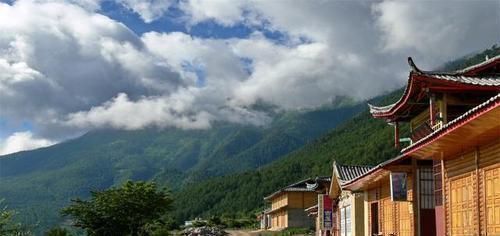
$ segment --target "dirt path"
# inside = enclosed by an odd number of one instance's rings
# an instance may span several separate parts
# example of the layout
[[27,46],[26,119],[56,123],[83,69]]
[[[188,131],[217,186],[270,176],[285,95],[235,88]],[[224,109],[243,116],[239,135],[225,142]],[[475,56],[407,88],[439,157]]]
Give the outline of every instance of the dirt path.
[[250,231],[244,230],[225,230],[230,234],[228,235],[235,236],[255,236],[259,234]]

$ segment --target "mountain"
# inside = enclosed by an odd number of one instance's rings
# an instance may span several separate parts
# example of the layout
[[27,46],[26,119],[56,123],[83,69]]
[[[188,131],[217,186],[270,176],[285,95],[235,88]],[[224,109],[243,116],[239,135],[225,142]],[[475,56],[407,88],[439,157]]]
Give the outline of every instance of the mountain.
[[[333,160],[349,165],[375,165],[388,159],[395,157],[398,153],[393,146],[393,128],[389,126],[383,121],[372,118],[368,111],[366,104],[364,111],[342,125],[336,128],[324,136],[314,141],[278,160],[256,170],[215,178],[187,186],[175,194],[175,216],[180,221],[199,216],[222,215],[248,215],[264,207],[263,197],[282,187],[306,178],[318,176],[327,176],[331,175]],[[487,55],[490,58],[500,54],[500,48],[495,45],[491,48],[481,52],[446,63],[440,70],[449,71],[461,69],[484,61]],[[369,103],[380,105],[390,104],[398,100],[404,90],[398,90],[386,95],[373,99]],[[403,126],[400,131],[403,138],[408,133],[408,127]]]
[[88,196],[90,190],[103,189],[119,184],[128,179],[139,180],[154,180],[175,190],[210,177],[242,172],[260,167],[289,153],[320,136],[361,111],[363,106],[344,98],[337,100],[337,103],[314,110],[310,110],[276,113],[271,123],[263,127],[224,123],[215,123],[211,129],[201,130],[184,130],[171,128],[162,130],[148,129],[135,131],[105,130],[92,131],[78,138],[45,148],[17,153],[0,157],[0,199],[4,198],[9,207],[18,210],[24,222],[39,223],[42,227],[59,223],[58,210],[68,204],[71,198]]
[[[314,110],[278,113],[267,127],[259,127],[222,123],[218,123],[208,130],[149,129],[137,131],[98,130],[90,132],[77,139],[67,141],[50,147],[8,155],[0,158],[0,198],[5,198],[8,206],[21,212],[19,216],[24,222],[40,224],[41,228],[61,223],[57,211],[69,203],[71,198],[88,196],[90,190],[103,189],[121,183],[126,179],[143,180],[154,180],[175,190],[175,216],[180,221],[197,216],[241,214],[248,214],[263,207],[263,197],[281,187],[303,178],[330,174],[333,159],[345,164],[375,164],[393,157],[397,154],[392,142],[393,131],[385,122],[371,118],[365,102],[355,103],[346,99],[339,99],[340,103]],[[500,48],[495,46],[483,52],[451,62],[443,70],[457,69],[483,60],[487,54],[490,58],[500,54]],[[388,104],[399,98],[401,90],[368,101],[377,104]]]
[[[363,112],[323,137],[286,156],[270,164],[256,170],[215,178],[187,186],[175,194],[176,218],[184,220],[199,216],[222,215],[230,215],[235,213],[244,215],[263,207],[263,197],[288,184],[310,177],[331,175],[331,167],[334,159],[344,164],[361,165],[375,164],[393,157],[397,152],[393,147],[393,130],[385,122],[373,119],[365,108]],[[400,90],[387,95],[377,98],[370,102],[376,103],[393,101],[399,97],[402,91]]]

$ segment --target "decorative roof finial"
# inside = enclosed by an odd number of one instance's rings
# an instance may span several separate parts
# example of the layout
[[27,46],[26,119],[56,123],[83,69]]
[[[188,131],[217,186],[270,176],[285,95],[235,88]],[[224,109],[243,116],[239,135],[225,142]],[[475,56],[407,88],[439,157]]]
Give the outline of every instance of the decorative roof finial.
[[410,57],[408,57],[408,63],[411,68],[413,72],[421,73],[421,70],[417,67],[413,61],[414,60]]

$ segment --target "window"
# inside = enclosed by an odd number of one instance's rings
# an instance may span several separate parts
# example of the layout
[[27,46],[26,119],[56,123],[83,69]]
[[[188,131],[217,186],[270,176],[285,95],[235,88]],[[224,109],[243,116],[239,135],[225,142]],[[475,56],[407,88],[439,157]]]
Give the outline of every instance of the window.
[[433,209],[435,205],[434,198],[435,192],[434,187],[435,181],[434,183],[434,178],[433,169],[430,167],[423,167],[419,170],[420,178],[419,176],[420,182],[419,180],[420,186],[420,208],[423,209]]
[[341,207],[340,224],[340,232],[341,236],[351,236],[352,234],[351,229],[351,206],[347,206],[342,208]]

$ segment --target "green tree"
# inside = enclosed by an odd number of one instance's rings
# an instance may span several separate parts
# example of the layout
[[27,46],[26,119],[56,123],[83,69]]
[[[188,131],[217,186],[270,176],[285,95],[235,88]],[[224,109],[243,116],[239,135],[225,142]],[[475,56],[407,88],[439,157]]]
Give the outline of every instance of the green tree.
[[0,199],[0,235],[5,236],[17,236],[30,235],[30,232],[23,229],[23,226],[19,223],[14,222],[13,218],[16,213],[15,211],[9,210],[3,204],[4,199]]
[[147,231],[147,226],[151,224],[156,224],[171,209],[172,199],[169,192],[165,189],[159,189],[155,183],[149,182],[135,182],[129,181],[120,187],[116,188],[112,188],[104,191],[92,192],[90,200],[84,200],[78,199],[72,200],[72,204],[62,210],[62,215],[69,216],[73,219],[73,225],[86,230],[87,234],[97,236],[104,235],[109,236],[115,235],[119,236],[126,235],[132,236],[143,235],[151,235]]
[[57,227],[51,229],[45,233],[45,236],[70,236],[72,235],[69,230],[63,228]]

